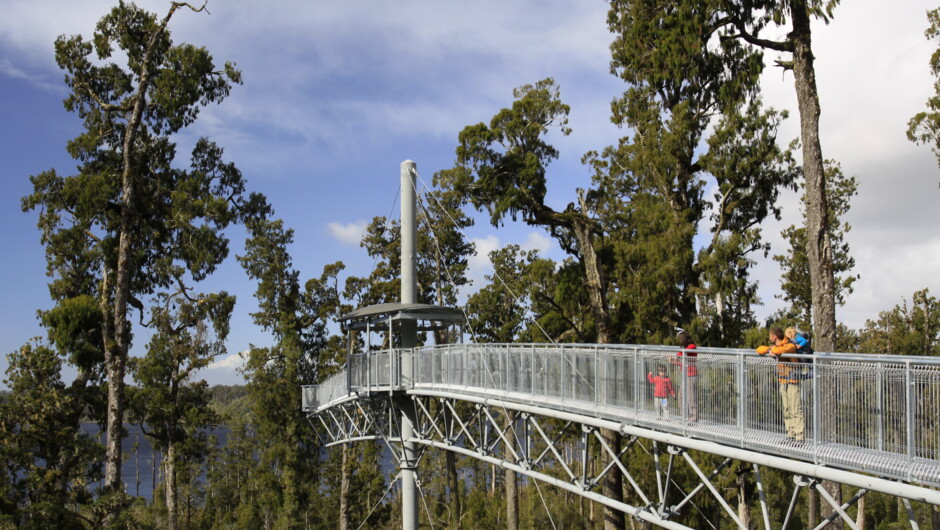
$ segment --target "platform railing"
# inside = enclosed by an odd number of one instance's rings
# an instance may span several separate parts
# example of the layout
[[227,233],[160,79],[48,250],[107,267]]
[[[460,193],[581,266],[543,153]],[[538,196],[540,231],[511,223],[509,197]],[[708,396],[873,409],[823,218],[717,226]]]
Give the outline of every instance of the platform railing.
[[[749,350],[699,348],[697,357],[678,356],[675,347],[628,345],[461,344],[352,355],[348,374],[305,392],[304,410],[315,411],[356,393],[403,390],[400,355],[414,355],[414,373],[405,375],[412,389],[491,398],[619,421],[724,443],[792,454],[824,464],[833,464],[911,481],[940,485],[940,358],[816,353],[805,363],[778,363],[775,357],[758,355]],[[803,442],[787,441],[779,378],[789,369],[788,384],[798,388],[803,416]],[[662,407],[657,401],[648,374],[657,375],[660,368],[669,376],[674,393]]]

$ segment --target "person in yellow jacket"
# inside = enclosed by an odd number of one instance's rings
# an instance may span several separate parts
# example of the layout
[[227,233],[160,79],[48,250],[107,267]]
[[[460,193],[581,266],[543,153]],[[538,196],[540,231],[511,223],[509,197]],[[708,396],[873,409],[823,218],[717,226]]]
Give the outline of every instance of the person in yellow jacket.
[[802,409],[800,381],[799,374],[798,358],[789,356],[789,354],[796,354],[797,346],[786,337],[782,329],[775,327],[770,330],[769,337],[771,346],[759,346],[756,351],[760,354],[776,356],[778,360],[777,371],[784,413],[784,420],[787,436],[790,440],[801,442],[804,440],[804,417]]

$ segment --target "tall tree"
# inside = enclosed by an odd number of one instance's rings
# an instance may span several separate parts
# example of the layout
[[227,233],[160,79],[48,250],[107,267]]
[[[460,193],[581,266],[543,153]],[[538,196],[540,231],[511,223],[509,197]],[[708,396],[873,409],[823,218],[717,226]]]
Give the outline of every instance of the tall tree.
[[[811,23],[813,17],[828,22],[840,0],[717,0],[723,15],[722,21],[728,29],[720,36],[727,40],[733,39],[745,42],[752,46],[785,54],[790,58],[776,61],[778,65],[793,73],[800,118],[802,151],[806,196],[806,230],[807,252],[812,291],[813,319],[813,332],[818,349],[829,351],[834,349],[836,334],[836,321],[835,316],[836,292],[833,268],[833,251],[830,239],[830,216],[826,193],[824,160],[819,135],[820,104],[816,85]],[[786,30],[785,37],[779,40],[768,39],[763,36],[768,28]]]
[[[118,492],[121,488],[121,445],[125,403],[124,377],[132,336],[129,309],[142,311],[141,296],[188,279],[198,281],[209,275],[227,254],[227,241],[221,233],[247,204],[241,172],[222,161],[222,151],[208,140],[200,140],[193,151],[190,171],[171,168],[176,152],[170,136],[197,119],[201,107],[226,98],[233,83],[240,83],[240,72],[228,63],[219,71],[208,50],[187,44],[174,44],[167,28],[171,18],[184,3],[174,3],[162,19],[134,5],[121,2],[100,20],[90,42],[79,36],[61,37],[55,42],[57,64],[66,72],[65,80],[72,93],[65,100],[65,108],[83,118],[85,131],[67,144],[69,153],[80,162],[77,174],[63,178],[53,170],[31,177],[35,192],[23,200],[24,210],[41,209],[39,225],[46,248],[52,297],[58,300],[82,294],[97,298],[103,319],[104,365],[108,380],[106,487]],[[115,56],[127,60],[124,67],[109,59]]]
[[197,295],[181,291],[176,293],[158,295],[158,303],[151,314],[156,332],[149,342],[146,357],[132,360],[132,371],[138,384],[136,392],[131,393],[131,408],[145,434],[153,440],[163,455],[165,497],[168,516],[167,526],[171,529],[179,528],[179,517],[177,472],[185,462],[201,463],[207,451],[209,436],[207,430],[219,424],[219,418],[209,406],[209,393],[205,380],[193,380],[193,373],[205,367],[218,355],[225,352],[224,344],[229,328],[229,319],[236,299],[224,292],[210,295]]
[[[827,164],[827,176],[825,184],[828,203],[830,207],[829,229],[833,251],[833,271],[835,275],[835,302],[840,306],[844,304],[845,297],[853,292],[853,285],[858,276],[850,273],[855,264],[845,235],[851,230],[851,226],[843,220],[851,205],[851,198],[856,195],[858,183],[856,177],[845,177],[838,162],[829,160]],[[795,321],[806,330],[812,324],[812,296],[808,257],[806,247],[806,226],[791,225],[780,233],[787,247],[787,253],[775,255],[774,259],[783,269],[781,289],[782,293],[776,296],[789,303],[790,307],[777,316],[778,320]],[[806,210],[803,206],[802,211],[805,219]]]
[[266,348],[252,347],[245,367],[257,438],[263,442],[257,447],[258,461],[257,475],[265,484],[265,497],[254,509],[276,515],[276,528],[292,528],[302,520],[302,510],[316,494],[319,448],[313,441],[315,436],[301,409],[301,386],[319,383],[320,367],[339,352],[331,349],[326,320],[340,308],[335,277],[342,269],[341,263],[328,266],[319,279],[310,280],[302,287],[287,249],[293,240],[293,231],[284,227],[281,220],[258,220],[248,223],[251,235],[244,255],[237,257],[249,276],[258,282],[256,293],[260,311],[252,314],[255,323],[273,334],[276,344]]
[[[830,215],[826,192],[826,176],[819,132],[820,102],[816,85],[811,20],[817,18],[828,22],[840,0],[719,0],[729,30],[721,38],[741,40],[753,46],[789,55],[789,60],[777,60],[777,64],[793,72],[800,119],[806,213],[806,241],[813,309],[812,324],[815,347],[824,351],[834,351],[836,344],[836,291],[832,244],[830,236]],[[785,37],[780,40],[764,38],[761,34],[767,27],[786,30]],[[841,489],[838,484],[827,481],[824,485],[837,502],[841,502]],[[843,527],[840,519],[833,523],[838,530]]]
[[[609,235],[614,268],[609,276],[616,284],[614,306],[618,307],[622,341],[662,341],[673,337],[675,325],[687,327],[702,319],[698,308],[711,308],[710,321],[698,323],[698,336],[715,345],[739,340],[740,329],[731,329],[737,318],[748,319],[749,306],[756,301],[753,285],[747,278],[751,253],[767,249],[760,239],[759,224],[769,215],[780,215],[775,202],[781,188],[790,186],[795,175],[788,152],[777,147],[776,130],[786,114],[762,108],[758,83],[763,66],[762,56],[733,41],[716,39],[722,27],[721,17],[712,4],[675,1],[654,4],[639,0],[612,1],[607,24],[613,34],[611,71],[630,86],[612,105],[612,122],[630,129],[632,134],[599,153],[589,153],[585,160],[594,165],[597,208]],[[712,236],[696,256],[692,238],[707,227]],[[716,190],[711,200],[704,193],[708,186]]]
[[[933,151],[940,164],[940,46],[931,56],[929,64],[931,73],[935,76],[934,87],[935,94],[926,100],[928,110],[920,112],[911,118],[907,132],[908,139],[917,143],[931,143]],[[940,42],[940,8],[927,11],[929,26],[925,33],[928,40]]]

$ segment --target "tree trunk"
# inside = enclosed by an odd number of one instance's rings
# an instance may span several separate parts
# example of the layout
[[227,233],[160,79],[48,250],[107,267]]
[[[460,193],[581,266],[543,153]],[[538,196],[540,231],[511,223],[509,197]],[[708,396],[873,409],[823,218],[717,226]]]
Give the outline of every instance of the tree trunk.
[[169,530],[175,530],[178,528],[177,505],[175,454],[176,450],[175,444],[170,437],[167,447],[166,454],[164,461],[164,481]]
[[812,292],[814,347],[822,351],[833,351],[835,343],[835,295],[832,256],[829,228],[829,215],[826,194],[825,175],[819,135],[819,122],[820,108],[816,86],[811,41],[810,21],[805,0],[794,0],[791,5],[793,28],[791,35],[794,44],[793,67],[800,115],[804,173],[806,189],[806,200],[807,224],[806,228],[807,246]]
[[452,526],[456,527],[459,523],[461,516],[461,499],[458,476],[456,466],[456,456],[454,452],[450,451],[445,451],[445,464],[448,477],[448,487],[450,491],[450,499],[452,511]]
[[[585,272],[585,281],[595,320],[598,344],[608,344],[612,342],[609,311],[606,294],[606,283],[602,268],[598,262],[593,242],[592,228],[587,216],[587,207],[583,190],[578,190],[582,218],[572,224]],[[623,502],[622,475],[617,468],[605,475],[603,486],[604,495],[614,501]],[[624,512],[605,506],[605,530],[623,530],[625,526]],[[620,453],[621,437],[617,431],[601,429],[601,436],[615,454]]]
[[156,464],[158,456],[158,451],[151,445],[152,450],[151,451],[151,496],[152,498],[151,503],[152,505],[154,492],[156,491],[157,475],[157,466]]
[[808,522],[807,525],[810,528],[814,528],[818,525],[819,517],[819,507],[818,494],[815,488],[808,488],[807,517]]
[[[505,469],[504,474],[504,483],[506,499],[506,516],[507,514],[506,526],[507,530],[517,530],[518,526],[518,502],[517,481],[516,472],[510,469]],[[506,438],[508,442],[514,445],[515,441],[514,432],[511,427],[506,430]],[[507,461],[513,461],[512,453],[507,445],[504,451],[504,459]],[[510,425],[509,420],[506,425]]]
[[349,460],[349,444],[347,443],[342,445],[341,475],[340,496],[340,502],[339,525],[340,530],[349,530],[349,500],[351,473],[351,466]]
[[[517,479],[516,472],[510,469],[506,468],[503,475],[506,504],[506,526],[507,530],[516,530],[518,527],[518,502]],[[510,411],[505,411],[504,429],[505,433],[504,460],[508,462],[515,462],[512,449],[515,449],[516,443],[515,431]]]
[[866,515],[865,511],[866,505],[865,499],[867,497],[863,496],[858,500],[857,507],[856,525],[859,529],[864,530],[866,526]]
[[490,465],[491,471],[489,489],[489,496],[494,496],[496,492],[497,486],[497,469],[495,465]]
[[747,486],[745,473],[741,473],[736,478],[738,493],[738,516],[746,528],[750,528],[750,519],[749,506],[746,488]]
[[[789,34],[794,46],[793,55],[793,66],[796,91],[800,115],[803,162],[806,191],[806,242],[812,293],[814,348],[821,351],[834,351],[836,323],[835,314],[835,294],[832,255],[829,228],[829,215],[826,194],[825,175],[819,135],[819,124],[820,108],[815,78],[814,59],[812,51],[810,19],[806,0],[795,0],[790,4],[794,30]],[[840,484],[824,480],[823,485],[827,492],[841,505],[842,499]],[[842,530],[842,523],[840,519],[831,523],[836,530]]]
[[[603,487],[604,496],[619,502],[623,502],[623,492],[622,475],[618,467],[609,471],[605,477]],[[625,526],[624,512],[605,506],[604,513],[605,530],[623,530]],[[605,429],[601,429],[601,436],[610,448],[615,454],[619,454],[621,447],[621,436],[617,431]]]
[[139,456],[139,435],[135,437],[135,447],[134,445],[135,453],[135,496],[139,496],[140,481]]
[[585,273],[585,286],[589,296],[597,330],[597,344],[608,344],[612,342],[610,327],[610,319],[606,293],[606,280],[603,269],[598,262],[593,240],[592,224],[587,217],[587,208],[583,191],[579,189],[578,193],[581,206],[581,217],[570,225],[577,241],[578,248]]

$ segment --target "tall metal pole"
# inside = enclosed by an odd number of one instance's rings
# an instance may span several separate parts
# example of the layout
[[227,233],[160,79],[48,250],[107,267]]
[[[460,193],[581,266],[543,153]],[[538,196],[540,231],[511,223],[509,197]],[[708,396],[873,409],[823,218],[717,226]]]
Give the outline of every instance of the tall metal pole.
[[[415,259],[416,251],[416,163],[410,160],[401,163],[401,217],[400,222],[401,232],[401,304],[416,303],[416,292],[417,288]],[[404,457],[401,464],[402,498],[402,514],[403,530],[418,530],[418,502],[415,470],[417,459],[415,443],[405,441],[413,436],[416,414],[413,404],[405,395],[401,397],[402,422],[401,431]],[[417,328],[415,320],[400,320],[400,337],[402,350],[415,347],[417,342]],[[411,352],[402,351],[401,360],[401,385],[408,389],[413,383],[413,360]]]

